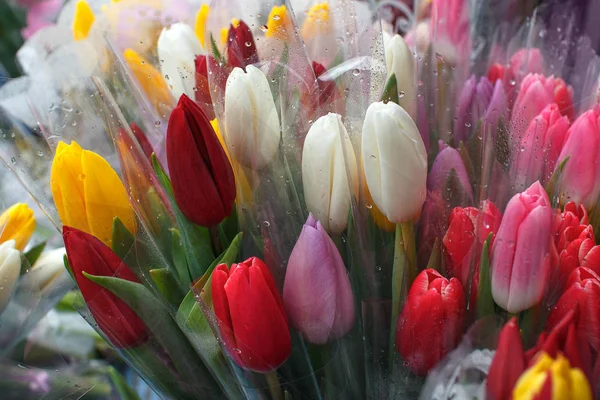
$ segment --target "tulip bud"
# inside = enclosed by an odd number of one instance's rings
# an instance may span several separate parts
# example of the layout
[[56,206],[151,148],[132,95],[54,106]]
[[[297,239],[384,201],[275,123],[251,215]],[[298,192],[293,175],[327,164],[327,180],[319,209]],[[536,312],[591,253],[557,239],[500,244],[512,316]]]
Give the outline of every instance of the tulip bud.
[[569,277],[567,288],[561,296],[548,317],[546,328],[551,329],[559,323],[570,310],[579,309],[582,314],[582,318],[578,318],[577,327],[578,334],[586,338],[590,345],[596,352],[600,350],[600,281],[597,274],[592,271],[583,269],[580,267],[573,271]]
[[96,238],[91,235],[71,227],[63,226],[63,237],[69,262],[73,275],[87,305],[98,326],[116,348],[128,348],[137,346],[143,343],[147,337],[147,328],[144,323],[132,309],[110,291],[93,282],[86,277],[83,272],[96,276],[104,276],[115,277],[137,283],[141,282],[124,262],[108,247]]
[[195,66],[194,61],[196,56],[203,53],[201,46],[191,27],[184,23],[179,22],[172,25],[168,28],[164,27],[157,41],[157,50],[160,61],[160,69],[174,97],[178,98],[184,93],[191,97],[194,93],[195,79]]
[[0,314],[5,309],[8,304],[14,287],[18,280],[21,269],[21,254],[15,247],[15,240],[9,240],[0,244]]
[[69,146],[61,141],[58,145],[51,169],[51,180],[50,184],[54,201],[60,218],[63,224],[94,235],[104,243],[110,246],[112,241],[112,226],[114,218],[118,217],[132,234],[137,234],[137,223],[135,215],[129,203],[129,197],[118,175],[106,160],[94,152],[82,149],[74,140]]
[[510,201],[507,206],[492,249],[491,266],[492,294],[495,301],[502,308],[512,313],[523,311],[540,302],[545,290],[549,274],[551,237],[549,233],[552,226],[552,209],[547,195],[540,183],[536,182],[524,192],[516,194]]
[[516,318],[513,317],[510,321],[505,324],[500,333],[498,344],[494,357],[490,366],[486,383],[486,399],[493,400],[500,400],[509,399],[513,389],[520,376],[525,370],[526,366],[522,340]]
[[15,240],[15,248],[20,251],[24,249],[33,233],[36,226],[36,222],[33,210],[32,211],[26,203],[18,203],[5,210],[0,216],[0,243],[13,239]]
[[316,344],[325,344],[329,339],[341,337],[351,330],[355,322],[355,309],[351,285],[342,259],[335,245],[324,229],[320,222],[316,221],[311,214],[306,222],[290,256],[286,272],[283,290],[283,297],[285,306],[292,324],[297,330],[301,332],[308,342]]
[[226,79],[227,75],[215,58],[209,55],[198,55],[195,59],[196,83],[195,98],[196,102],[200,105],[207,116],[211,120],[215,119],[215,114],[211,94],[211,88],[208,77],[210,72],[215,79],[215,83],[221,93],[225,91]]
[[423,376],[441,360],[444,356],[458,345],[462,336],[462,331],[465,315],[465,300],[463,288],[459,281],[454,278],[448,280],[433,269],[426,269],[419,274],[411,286],[406,302],[399,317],[396,335],[396,349],[401,355],[410,370],[415,374]]
[[170,115],[166,141],[167,158],[175,199],[183,214],[191,221],[199,225],[206,226],[217,225],[231,213],[236,194],[234,173],[227,157],[210,122],[200,108],[184,94]]
[[274,157],[278,149],[281,135],[279,119],[268,81],[263,72],[253,66],[248,66],[245,73],[241,68],[235,68],[227,79],[225,98],[225,139],[230,154],[243,165],[258,170],[266,166]]
[[67,272],[64,266],[65,247],[43,252],[31,267],[27,273],[23,278],[23,286],[32,291],[43,291],[47,288],[51,287],[52,283],[58,279]]
[[343,232],[347,226],[350,206],[352,196],[358,197],[358,176],[356,158],[347,132],[338,114],[329,113],[328,115],[320,117],[311,127],[306,136],[302,156],[302,177],[307,208],[323,225],[326,231],[336,235]]
[[598,159],[600,152],[600,130],[599,125],[600,109],[586,111],[571,126],[567,133],[564,145],[558,159],[560,163],[569,157],[560,176],[559,188],[561,196],[565,197],[565,201],[573,201],[590,208],[594,205],[600,193],[600,163]]
[[362,137],[362,156],[366,181],[373,200],[382,213],[393,223],[405,222],[415,217],[420,211],[426,196],[427,162],[427,155],[426,150],[416,125],[407,112],[398,105],[392,102],[385,103],[379,102],[371,104],[367,110],[363,126]]
[[260,259],[253,257],[241,263],[232,265],[229,270],[225,264],[218,265],[212,274],[212,297],[215,315],[219,321],[219,325],[224,344],[230,356],[240,367],[259,372],[268,372],[278,368],[291,355],[291,338],[283,304],[275,286],[275,282],[266,266]]
[[233,68],[237,67],[244,69],[249,65],[258,63],[259,60],[256,45],[251,30],[245,22],[240,20],[237,25],[231,24],[229,30],[227,38],[227,49],[228,65]]
[[398,89],[399,105],[412,116],[416,117],[416,98],[415,65],[415,61],[412,53],[404,40],[400,35],[396,34],[391,39],[385,46],[386,67],[388,72],[388,80],[391,74],[395,74]]
[[551,103],[531,122],[523,138],[519,138],[520,142],[519,151],[515,152],[515,159],[511,166],[511,177],[517,189],[522,190],[538,179],[543,184],[548,182],[554,171],[555,164],[562,149],[569,126],[569,119],[561,114],[558,107],[555,103]]
[[600,247],[596,248],[592,225],[579,225],[581,226],[568,227],[563,233],[558,241],[557,248],[559,255],[559,266],[560,270],[559,283],[563,283],[574,269],[585,263],[596,269],[600,272],[600,264],[597,262],[600,255]]
[[574,202],[570,202],[565,205],[563,212],[557,215],[555,223],[555,244],[558,246],[564,232],[570,226],[589,225],[589,219],[587,211],[583,205],[577,206]]
[[537,356],[535,364],[524,372],[517,382],[512,393],[512,400],[527,400],[531,399],[548,400],[568,400],[572,399],[585,400],[592,400],[593,396],[591,390],[590,384],[583,371],[577,368],[572,368],[568,360],[560,353],[556,359],[554,359],[545,353],[541,353]]
[[73,20],[73,37],[75,41],[82,40],[88,36],[92,26],[95,20],[94,14],[91,8],[87,2],[83,0],[79,0],[75,6],[75,10]]

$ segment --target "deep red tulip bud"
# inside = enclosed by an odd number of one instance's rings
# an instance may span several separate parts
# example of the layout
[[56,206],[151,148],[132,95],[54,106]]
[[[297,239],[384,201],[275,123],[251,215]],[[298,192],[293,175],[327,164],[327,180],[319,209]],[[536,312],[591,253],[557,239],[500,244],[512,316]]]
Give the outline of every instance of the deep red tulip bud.
[[568,280],[570,284],[559,299],[555,306],[550,313],[547,322],[546,329],[549,330],[557,326],[568,312],[574,309],[578,309],[581,315],[577,322],[577,332],[580,337],[585,337],[587,341],[597,353],[600,349],[600,280],[597,279],[597,275],[592,273],[591,270],[586,271],[579,268],[573,271]]
[[569,227],[573,226],[588,225],[589,221],[588,214],[586,208],[582,205],[577,206],[573,201],[566,204],[563,212],[557,215],[555,223],[555,234],[556,236],[555,243],[558,247],[565,230]]
[[488,80],[493,83],[495,83],[497,79],[498,80],[503,80],[505,73],[505,68],[503,65],[496,63],[491,66],[488,71],[487,76]]
[[203,226],[210,226],[218,224],[231,213],[236,196],[234,173],[225,152],[220,143],[208,119],[198,105],[191,100],[184,94],[171,114],[167,131],[166,144],[167,158],[175,199],[182,212],[190,221]]
[[319,90],[319,105],[324,106],[334,101],[334,95],[336,95],[336,85],[334,80],[327,81],[319,79],[323,74],[327,72],[326,68],[321,64],[317,62],[313,61],[312,64],[313,70],[316,77]]
[[238,67],[245,70],[246,66],[257,63],[259,60],[256,45],[251,30],[245,22],[240,20],[237,26],[230,25],[227,41],[227,49],[228,65],[232,68]]
[[124,262],[107,246],[94,236],[71,227],[63,226],[63,237],[69,263],[78,286],[88,307],[98,326],[116,348],[128,348],[140,345],[147,339],[147,328],[144,323],[132,309],[110,291],[93,282],[83,275],[83,272],[96,276],[110,276],[138,283],[139,280]]
[[259,372],[269,372],[281,366],[291,354],[291,341],[287,319],[281,298],[276,289],[274,281],[267,267],[260,259],[253,257],[241,263],[232,265],[229,270],[225,264],[218,265],[212,276],[212,296],[215,314],[218,319],[222,337],[229,354],[240,367]]
[[224,94],[227,77],[227,71],[219,63],[215,58],[209,55],[197,55],[195,59],[196,83],[195,100],[202,108],[209,120],[215,119],[215,114],[211,94],[211,88],[209,82],[209,70],[213,78],[213,85],[217,85],[220,91]]
[[564,282],[571,273],[579,266],[583,265],[584,261],[590,265],[596,265],[600,267],[597,262],[600,255],[600,247],[594,250],[595,244],[593,229],[591,225],[568,226],[558,239],[559,263],[560,272],[559,281]]
[[448,280],[433,269],[426,269],[417,276],[409,291],[407,301],[403,308],[398,321],[396,336],[396,349],[401,355],[410,370],[415,374],[424,376],[432,368],[450,351],[458,345],[462,336],[462,331],[465,315],[465,298],[463,289],[460,281],[454,278]]
[[140,145],[145,156],[150,159],[154,151],[144,132],[135,122],[131,122],[130,127],[136,139]]
[[491,400],[502,400],[510,398],[513,389],[521,374],[525,371],[526,367],[522,340],[516,318],[513,317],[509,322],[505,324],[500,333],[497,349],[489,370],[486,386],[487,398]]

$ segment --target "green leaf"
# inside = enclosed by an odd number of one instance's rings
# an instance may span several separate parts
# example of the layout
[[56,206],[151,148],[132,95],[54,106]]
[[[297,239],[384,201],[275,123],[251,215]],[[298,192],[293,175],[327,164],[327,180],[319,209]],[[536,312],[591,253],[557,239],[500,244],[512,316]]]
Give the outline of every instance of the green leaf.
[[208,229],[197,226],[188,220],[183,214],[177,205],[175,200],[171,183],[158,161],[155,154],[152,155],[152,164],[158,178],[166,192],[172,207],[179,229],[187,261],[187,273],[183,269],[181,265],[177,265],[180,282],[186,287],[189,287],[192,281],[203,275],[214,259],[210,238]]
[[394,72],[387,80],[381,99],[385,103],[390,102],[390,101],[394,103],[399,104],[397,80]]
[[29,266],[33,266],[40,256],[45,248],[46,244],[46,242],[42,242],[29,250],[23,255],[24,257],[27,261],[29,265]]
[[176,306],[180,304],[184,296],[176,279],[168,268],[150,269],[150,275],[158,290],[171,305]]
[[505,171],[508,171],[510,166],[510,142],[509,133],[505,125],[501,119],[498,125],[498,129],[494,138],[494,144],[493,151],[496,159]]
[[67,271],[73,280],[76,281],[71,267],[69,263],[67,255],[65,254],[63,257],[63,262]]
[[[397,224],[396,229],[393,266],[392,275],[392,308],[391,325],[389,326],[396,327],[400,311],[400,305],[403,288],[406,283],[405,281],[409,275],[407,269],[410,268],[405,249],[405,245],[403,239],[403,231],[401,224]],[[394,346],[395,340],[395,329],[391,329],[389,341],[389,365],[392,365],[395,354]]]
[[77,295],[78,295],[78,292],[74,290],[70,290],[72,291],[67,292],[55,307],[56,311],[71,312],[75,312],[76,310],[73,305],[74,300]]
[[135,238],[118,217],[114,217],[113,221],[112,234],[112,249],[115,254],[127,264],[130,265],[126,260],[131,251],[133,247],[135,242]]
[[224,60],[223,59],[219,51],[218,46],[216,42],[212,33],[210,35],[211,50],[213,54],[213,56],[219,63],[223,63]]
[[441,273],[442,273],[442,254],[440,242],[439,238],[436,237],[432,251],[427,265],[427,269],[433,269]]
[[548,196],[551,201],[553,207],[557,207],[559,202],[560,198],[559,194],[557,193],[558,185],[560,178],[565,167],[570,157],[571,156],[567,156],[555,169],[552,176],[548,182],[545,187],[545,191],[547,192]]
[[86,278],[110,291],[128,305],[144,322],[154,335],[157,341],[165,348],[177,370],[183,378],[190,382],[194,381],[200,376],[206,376],[210,382],[209,374],[185,336],[181,331],[162,302],[147,288],[143,284],[108,276],[95,276],[82,272]]
[[490,233],[483,245],[480,262],[480,272],[478,292],[477,303],[477,314],[478,318],[488,315],[494,315],[494,303],[492,295],[491,282],[489,253],[490,243],[494,233]]
[[140,399],[137,394],[127,383],[124,377],[113,367],[109,365],[108,370],[108,374],[121,400],[138,400]]

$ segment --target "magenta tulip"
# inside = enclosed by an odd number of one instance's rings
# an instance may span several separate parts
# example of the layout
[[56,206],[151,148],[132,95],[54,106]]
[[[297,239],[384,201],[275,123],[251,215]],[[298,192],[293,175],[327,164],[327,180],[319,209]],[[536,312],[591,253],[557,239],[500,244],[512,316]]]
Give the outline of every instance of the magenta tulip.
[[517,194],[508,203],[493,246],[491,262],[492,276],[492,294],[495,301],[502,308],[512,313],[516,313],[527,309],[536,304],[542,299],[548,278],[550,262],[550,249],[552,237],[551,231],[552,225],[552,208],[546,192],[539,182],[535,183],[525,191]]
[[568,117],[562,115],[556,103],[551,103],[531,122],[524,136],[520,140],[520,145],[512,164],[511,173],[511,178],[517,190],[521,191],[537,180],[544,184],[549,180],[553,173],[556,162],[564,144],[569,125]]
[[306,221],[299,238],[290,256],[284,282],[283,295],[284,304],[292,325],[303,335],[308,342],[316,344],[323,344],[333,338],[341,337],[350,331],[355,323],[355,309],[351,285],[342,259],[334,243],[320,223],[311,214]]
[[599,125],[600,109],[586,111],[575,121],[567,133],[565,143],[558,159],[560,163],[569,157],[562,172],[560,182],[560,193],[566,201],[572,201],[590,208],[594,205],[600,192],[600,130]]

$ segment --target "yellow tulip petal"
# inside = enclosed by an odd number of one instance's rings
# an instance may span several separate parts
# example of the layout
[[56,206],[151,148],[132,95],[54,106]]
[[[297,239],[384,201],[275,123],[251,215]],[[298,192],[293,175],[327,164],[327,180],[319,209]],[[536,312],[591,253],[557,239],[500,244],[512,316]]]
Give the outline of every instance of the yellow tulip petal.
[[302,35],[304,39],[311,39],[319,35],[331,32],[333,28],[330,19],[328,2],[314,4],[308,11],[307,16],[302,27]]
[[26,203],[17,203],[9,208],[0,215],[0,243],[13,239],[15,240],[15,246],[20,252],[24,249],[33,233],[35,229],[36,223],[33,210],[32,211]]
[[580,400],[592,400],[592,392],[589,381],[583,372],[579,369],[574,369],[570,371],[571,390],[572,392],[572,398]]
[[[221,30],[220,35],[221,35],[220,39],[222,44],[226,44],[227,42],[230,27],[222,27]],[[231,25],[232,25],[236,28],[239,26],[240,20],[234,17],[231,21]]]
[[196,15],[195,26],[195,33],[197,37],[200,42],[203,49],[206,49],[205,41],[206,25],[207,20],[210,10],[209,4],[203,4],[200,8]]
[[82,172],[81,161],[82,149],[74,140],[71,145],[67,145],[63,142],[59,143],[53,162],[51,172],[51,190],[59,216],[63,224],[89,233],[89,227],[87,221],[82,178]]
[[74,40],[81,40],[87,38],[87,37],[95,19],[95,17],[92,10],[86,1],[81,0],[77,2],[75,7],[75,11],[73,23],[73,32]]
[[160,112],[163,105],[171,103],[171,95],[167,85],[161,73],[136,52],[132,49],[126,49],[124,52],[124,57],[130,69],[146,95],[155,108]]
[[265,34],[268,37],[275,37],[279,39],[286,39],[288,35],[287,31],[291,26],[291,21],[289,16],[285,4],[280,6],[273,6],[269,15],[267,26],[267,30]]
[[112,238],[112,227],[114,217],[118,217],[129,231],[135,235],[137,231],[137,224],[134,213],[129,203],[129,197],[118,175],[106,160],[92,151],[84,150],[81,157],[83,174],[83,183],[89,227],[92,234],[109,246],[111,246]]

